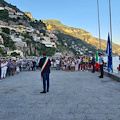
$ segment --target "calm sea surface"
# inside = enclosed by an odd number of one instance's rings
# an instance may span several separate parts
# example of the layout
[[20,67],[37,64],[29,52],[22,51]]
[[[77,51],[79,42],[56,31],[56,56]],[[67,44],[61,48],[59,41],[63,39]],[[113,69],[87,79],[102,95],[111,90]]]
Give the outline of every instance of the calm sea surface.
[[[118,73],[117,68],[118,67],[120,63],[119,56],[115,56],[117,57],[113,57],[113,72]],[[104,61],[107,62],[107,57],[104,57]]]

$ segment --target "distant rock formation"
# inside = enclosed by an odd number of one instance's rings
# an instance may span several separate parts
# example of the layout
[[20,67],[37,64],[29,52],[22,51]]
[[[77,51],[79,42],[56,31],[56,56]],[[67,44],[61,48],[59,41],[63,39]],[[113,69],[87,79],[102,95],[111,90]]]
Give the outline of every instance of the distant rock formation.
[[24,12],[31,20],[35,20],[30,12]]

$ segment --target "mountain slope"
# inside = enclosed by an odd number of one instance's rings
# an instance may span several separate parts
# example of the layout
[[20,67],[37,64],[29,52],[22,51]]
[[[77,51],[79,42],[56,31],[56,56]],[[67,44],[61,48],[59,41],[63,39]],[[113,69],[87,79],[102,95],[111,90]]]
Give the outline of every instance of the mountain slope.
[[0,0],[0,7],[5,7],[6,6],[11,8],[19,12],[21,12],[17,7],[10,4],[3,0]]
[[17,7],[12,5],[8,3],[3,0],[0,0],[0,7],[2,8],[0,11],[0,46],[0,56],[6,56],[8,51],[9,53],[10,51],[14,52],[14,50],[20,51],[23,52],[24,56],[40,56],[45,52],[50,56],[52,56],[56,50],[57,49],[53,47],[51,48],[47,47],[41,42],[41,34],[43,34],[42,36],[46,36],[44,34],[45,34],[47,29],[44,23],[40,20],[34,20],[34,21],[29,18],[24,12],[19,10]]
[[[91,35],[90,33],[84,30],[78,28],[70,27],[67,26],[62,24],[59,20],[49,19],[51,20],[42,20],[46,25],[48,30],[58,29],[61,33],[69,35],[82,40],[85,41],[85,42],[90,44],[98,48],[96,49],[99,49],[100,48],[99,44],[99,40]],[[115,53],[120,54],[120,45],[113,43],[112,42],[113,48],[113,53]],[[106,40],[101,40],[101,46],[102,50],[106,50],[106,46],[107,42]]]

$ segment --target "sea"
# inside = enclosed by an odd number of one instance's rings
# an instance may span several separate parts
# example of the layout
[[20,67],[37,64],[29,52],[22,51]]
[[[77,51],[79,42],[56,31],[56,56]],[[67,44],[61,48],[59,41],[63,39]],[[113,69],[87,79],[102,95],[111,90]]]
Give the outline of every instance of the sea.
[[[114,56],[113,59],[113,71],[114,73],[118,73],[117,66],[118,68],[120,63],[119,56]],[[108,61],[108,57],[106,55],[104,58],[105,63],[106,62]]]

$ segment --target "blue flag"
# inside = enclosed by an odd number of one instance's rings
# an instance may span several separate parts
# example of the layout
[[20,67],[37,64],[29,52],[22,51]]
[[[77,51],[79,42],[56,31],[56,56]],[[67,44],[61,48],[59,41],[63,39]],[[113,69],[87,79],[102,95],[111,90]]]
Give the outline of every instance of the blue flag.
[[109,73],[112,69],[112,49],[110,39],[109,33],[108,32],[108,36],[107,47],[106,52],[108,56],[108,68],[107,69]]

